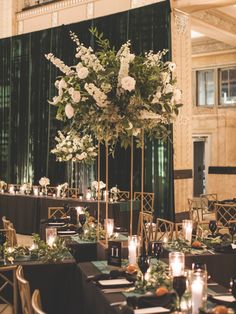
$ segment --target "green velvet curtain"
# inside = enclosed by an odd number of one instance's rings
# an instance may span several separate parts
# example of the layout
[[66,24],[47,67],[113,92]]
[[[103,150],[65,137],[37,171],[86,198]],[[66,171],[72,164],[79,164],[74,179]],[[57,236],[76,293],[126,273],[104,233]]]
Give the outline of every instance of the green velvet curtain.
[[[55,108],[46,102],[56,93],[54,85],[55,77],[61,74],[44,57],[45,53],[52,52],[66,63],[70,65],[74,64],[74,57],[75,47],[69,36],[69,30],[74,31],[85,45],[95,46],[88,30],[91,26],[95,26],[109,38],[112,44],[117,48],[128,39],[130,39],[135,52],[142,53],[151,49],[155,51],[165,48],[170,48],[170,10],[168,1],[156,4],[96,19],[13,37],[0,40],[0,179],[14,183],[32,182],[37,185],[41,176],[48,176],[51,180],[51,184],[56,184],[65,181],[65,164],[55,162],[55,156],[50,154],[50,150],[54,145],[54,136],[61,125],[55,118]],[[160,217],[173,218],[174,210],[173,206],[172,147],[171,142],[165,143],[156,141],[145,143],[145,191],[155,192],[155,201],[156,215]],[[116,185],[122,189],[129,189],[130,157],[130,149],[125,150],[118,148],[114,158],[110,157],[109,169],[110,187]],[[141,151],[135,148],[135,165],[134,186],[136,191],[140,190],[140,165]],[[171,55],[167,55],[168,60]]]

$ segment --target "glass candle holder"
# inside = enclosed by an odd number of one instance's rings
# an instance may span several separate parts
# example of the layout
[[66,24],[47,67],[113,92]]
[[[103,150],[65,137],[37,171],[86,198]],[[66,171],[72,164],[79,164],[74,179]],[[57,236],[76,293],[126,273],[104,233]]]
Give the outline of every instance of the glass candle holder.
[[110,219],[104,219],[104,226],[105,230],[108,235],[108,237],[112,236],[114,228],[114,219],[112,219],[108,218]]
[[183,232],[183,236],[186,241],[188,241],[191,245],[192,239],[192,235],[193,225],[193,221],[191,220],[183,220],[182,224]]
[[191,286],[192,310],[192,314],[198,314],[199,312],[199,308],[205,308],[207,299],[207,272],[203,270],[198,270],[196,271],[192,271],[191,280]]
[[56,189],[56,196],[59,198],[61,195],[61,189],[59,185]]
[[34,196],[38,196],[39,195],[39,191],[38,187],[33,187],[33,192]]
[[13,185],[12,184],[9,188],[9,193],[11,194],[15,194],[15,190]]
[[185,257],[184,253],[180,252],[172,252],[170,253],[169,254],[169,262],[170,274],[174,277],[182,276],[184,275],[185,265]]
[[51,228],[46,228],[46,243],[50,246],[52,247],[56,240],[57,236],[57,229],[53,227],[49,227]]
[[133,236],[128,236],[128,254],[129,264],[136,264],[137,262],[137,257],[139,256],[140,244],[140,237],[139,237],[136,235],[131,235]]

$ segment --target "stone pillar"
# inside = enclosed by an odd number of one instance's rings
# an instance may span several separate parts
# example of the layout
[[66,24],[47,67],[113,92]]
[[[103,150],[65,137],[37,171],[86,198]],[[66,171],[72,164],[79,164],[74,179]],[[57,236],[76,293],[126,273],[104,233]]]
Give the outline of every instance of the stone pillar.
[[16,34],[15,29],[16,31],[16,21],[15,17],[17,2],[16,0],[0,0],[0,38],[3,38],[12,36]]
[[174,180],[175,188],[175,211],[178,212],[187,210],[188,206],[187,199],[192,197],[193,193],[193,181],[192,177],[193,161],[192,127],[192,90],[191,92],[192,80],[191,53],[191,35],[190,20],[189,16],[182,12],[177,10],[173,10],[172,17],[171,31],[172,37],[172,60],[176,63],[177,67],[176,75],[177,77],[178,86],[182,91],[182,100],[183,106],[180,110],[180,112],[174,124],[174,166],[175,182]]

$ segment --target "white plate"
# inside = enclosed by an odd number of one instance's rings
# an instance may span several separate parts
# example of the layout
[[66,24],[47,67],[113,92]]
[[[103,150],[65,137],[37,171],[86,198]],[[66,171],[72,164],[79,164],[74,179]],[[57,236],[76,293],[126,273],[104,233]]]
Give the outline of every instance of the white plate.
[[65,225],[65,222],[49,222],[48,225],[56,226],[60,226]]
[[134,284],[133,283],[125,279],[121,279],[123,278],[119,279],[115,279],[103,280],[98,281],[99,284],[104,287],[109,286],[109,287],[112,286],[130,285]]
[[221,301],[230,302],[234,302],[235,300],[233,296],[229,295],[222,295],[220,296],[213,296],[214,299]]
[[57,234],[61,235],[60,234],[62,235],[71,234],[76,234],[76,231],[72,230],[66,230],[64,231],[57,231]]
[[151,308],[136,309],[134,310],[134,314],[147,314],[162,313],[170,312],[169,309],[167,309],[163,307],[149,307]]

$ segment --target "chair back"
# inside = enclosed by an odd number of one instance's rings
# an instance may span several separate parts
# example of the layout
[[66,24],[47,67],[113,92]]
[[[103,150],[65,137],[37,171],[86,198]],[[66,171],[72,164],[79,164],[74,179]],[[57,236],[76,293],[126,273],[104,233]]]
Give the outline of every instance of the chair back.
[[190,219],[194,221],[198,221],[198,222],[203,220],[202,207],[201,198],[195,198],[191,199],[188,199],[189,213]]
[[9,219],[8,221],[4,215],[2,218],[4,230],[6,232],[7,244],[12,247],[17,245],[17,240],[16,231],[13,225],[10,221]]
[[173,237],[174,225],[174,223],[168,220],[163,219],[159,218],[158,217],[156,221],[155,234],[155,241],[159,241],[161,240],[168,239],[168,241],[171,241]]
[[31,303],[31,296],[29,282],[24,278],[23,269],[21,265],[17,268],[16,272],[16,276],[18,283],[20,298],[21,298],[22,312],[24,314],[33,314]]
[[66,217],[66,213],[65,212],[64,207],[48,207],[48,219],[55,218],[64,218]]
[[48,195],[52,195],[57,193],[57,187],[49,186],[47,186],[47,193]]
[[[148,192],[143,192],[143,211],[146,212],[153,213],[154,209],[154,193]],[[142,199],[142,192],[134,192],[134,200],[139,200],[141,203]]]
[[215,208],[216,220],[225,227],[228,227],[229,222],[236,219],[236,203],[215,203]]
[[72,198],[78,198],[79,190],[79,188],[68,188],[67,191],[67,197]]
[[37,289],[33,292],[32,299],[32,303],[33,313],[36,314],[46,314],[42,309],[41,299],[40,295],[40,291]]
[[119,190],[121,191],[117,192],[117,196],[119,200],[123,199],[126,200],[130,199],[130,192],[128,191],[123,191]]
[[[16,267],[15,265],[13,266],[0,267],[0,293],[0,313],[8,313],[8,309],[11,313],[17,314],[17,293],[16,272]],[[9,292],[9,286],[12,293],[11,295]]]
[[153,215],[149,213],[144,212],[140,212],[139,214],[138,227],[138,235],[145,238],[143,239],[147,242],[151,241],[153,237],[153,231],[152,227],[153,223]]

